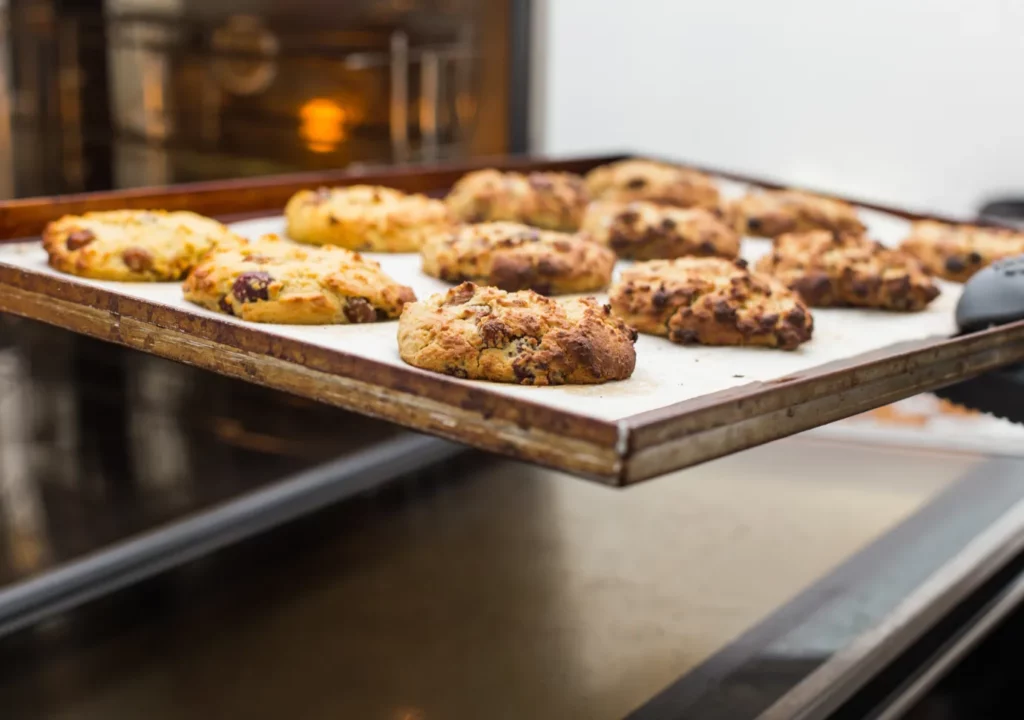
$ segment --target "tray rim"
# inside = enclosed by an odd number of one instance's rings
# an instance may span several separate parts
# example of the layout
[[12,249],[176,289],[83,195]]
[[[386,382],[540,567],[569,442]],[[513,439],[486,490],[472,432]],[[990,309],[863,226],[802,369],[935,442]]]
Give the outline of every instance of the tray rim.
[[[629,485],[854,414],[1024,359],[1024,322],[954,338],[934,337],[891,346],[819,366],[773,381],[749,383],[612,422],[490,392],[484,383],[469,383],[407,366],[399,367],[286,338],[261,330],[142,301],[101,289],[0,265],[0,311],[9,312],[263,385],[281,389],[437,435],[618,486]],[[37,236],[46,223],[64,214],[121,207],[187,209],[229,220],[277,214],[294,191],[319,184],[381,183],[409,191],[427,191],[445,187],[467,171],[483,168],[581,171],[635,154],[623,153],[558,159],[515,156],[431,165],[313,172],[17,200],[0,202],[0,244]],[[845,198],[860,206],[912,219],[956,220]],[[781,187],[780,183],[727,171],[698,167],[723,177],[765,187]]]

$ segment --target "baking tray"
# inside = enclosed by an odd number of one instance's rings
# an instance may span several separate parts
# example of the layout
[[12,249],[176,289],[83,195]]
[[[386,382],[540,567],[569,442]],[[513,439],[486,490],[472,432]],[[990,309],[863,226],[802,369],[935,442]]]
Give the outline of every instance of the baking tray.
[[[406,190],[440,194],[464,173],[482,167],[529,170],[552,169],[582,172],[623,155],[558,161],[523,158],[490,159],[468,164],[351,172],[339,171],[14,201],[0,205],[0,309],[235,377],[299,394],[482,448],[619,485],[630,484],[807,429],[1024,359],[1024,322],[955,338],[952,314],[960,286],[943,284],[943,295],[924,313],[902,314],[852,310],[815,310],[815,338],[795,353],[753,348],[683,348],[658,337],[640,336],[637,369],[631,380],[598,386],[538,388],[461,380],[408,367],[398,357],[394,322],[370,325],[309,327],[250,324],[185,303],[176,284],[128,284],[75,278],[50,270],[35,239],[47,222],[64,214],[121,207],[187,209],[235,222],[244,234],[282,228],[281,209],[295,190],[326,184],[378,183]],[[858,203],[872,232],[891,243],[906,231],[906,221],[924,216],[894,208]],[[447,286],[419,273],[417,256],[377,256],[389,273],[424,294]],[[752,185],[774,185],[754,178],[718,173],[730,195]],[[767,241],[747,241],[743,252],[750,259],[767,250]]]

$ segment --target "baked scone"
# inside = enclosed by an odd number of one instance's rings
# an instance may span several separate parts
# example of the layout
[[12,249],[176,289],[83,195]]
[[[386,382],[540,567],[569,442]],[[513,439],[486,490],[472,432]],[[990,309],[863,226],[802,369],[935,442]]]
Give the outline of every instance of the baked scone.
[[623,202],[642,200],[682,207],[694,207],[718,208],[720,199],[719,192],[714,180],[708,175],[695,170],[666,163],[640,159],[627,159],[600,166],[586,174],[586,187],[593,199]]
[[349,250],[332,246],[305,247],[268,235],[240,247],[211,253],[189,275],[182,286],[185,298],[207,308],[239,317],[247,321],[289,324],[341,324],[374,322],[398,317],[404,305],[416,299],[411,288],[399,284],[382,271],[378,263]]
[[703,208],[681,208],[640,201],[625,203],[609,201],[596,201],[590,203],[584,216],[581,234],[609,247],[622,258],[641,260],[682,257],[688,255],[736,258],[740,249],[740,236],[713,213]]
[[901,243],[901,249],[917,257],[929,272],[946,279],[963,283],[978,271],[999,259],[1024,254],[1024,233],[1009,229],[963,225],[951,225],[934,221],[920,221],[913,224],[910,236]]
[[795,291],[812,307],[849,306],[905,311],[920,311],[940,294],[940,290],[926,273],[917,259],[905,252],[887,248],[863,235],[844,235],[823,230],[786,234],[777,239],[773,252],[761,258],[756,270],[773,276]]
[[773,238],[786,233],[822,229],[845,233],[860,234],[866,229],[853,206],[843,201],[827,198],[796,190],[769,190],[751,193],[732,202],[728,207],[727,215],[737,231],[744,235]]
[[333,245],[353,250],[377,252],[417,252],[427,237],[452,225],[453,220],[443,201],[380,186],[355,185],[351,186],[299,191],[290,199],[285,209],[288,236],[297,242]]
[[405,362],[416,367],[463,378],[532,385],[590,384],[629,378],[634,369],[636,332],[610,313],[610,309],[593,298],[554,300],[530,291],[508,293],[495,287],[483,287],[467,282],[418,302],[407,304],[399,322],[398,339],[400,355]]
[[454,185],[446,199],[447,205],[459,220],[472,223],[488,221],[514,221],[542,228],[563,231],[574,231],[578,229],[588,198],[582,179],[575,174],[555,172],[534,172],[526,174],[489,169],[468,173]]
[[121,281],[179,281],[208,252],[216,247],[234,245],[244,241],[219,222],[188,211],[138,210],[88,212],[80,216],[65,216],[48,224],[42,235],[43,245],[49,256],[49,265],[63,272],[90,278]]
[[507,291],[532,290],[544,295],[590,292],[606,288],[610,282],[616,256],[607,248],[572,234],[543,230],[512,222],[491,222],[463,226],[427,241],[422,250],[423,271],[427,274],[455,284],[467,281],[494,286]]
[[813,322],[810,312],[798,295],[771,277],[750,272],[744,260],[686,257],[669,260],[655,260],[637,264],[623,272],[620,280],[610,289],[610,302],[614,313],[641,332],[665,336],[677,343],[712,345],[757,345],[792,350],[811,338]]

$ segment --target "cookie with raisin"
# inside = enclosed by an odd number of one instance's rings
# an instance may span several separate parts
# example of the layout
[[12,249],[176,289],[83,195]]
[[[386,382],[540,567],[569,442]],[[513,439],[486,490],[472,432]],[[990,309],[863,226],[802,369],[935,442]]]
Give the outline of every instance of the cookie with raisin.
[[811,339],[813,324],[811,313],[798,295],[773,278],[750,271],[743,260],[731,261],[720,258],[685,257],[669,260],[654,260],[638,264],[624,271],[620,279],[610,290],[610,303],[614,313],[640,332],[669,337],[671,341],[683,344],[762,346],[792,350]]
[[635,367],[635,331],[593,298],[555,300],[528,290],[509,293],[494,287],[482,287],[468,282],[406,306],[399,321],[398,342],[401,359],[412,366],[461,378],[530,385],[595,384],[629,378]]
[[216,248],[233,246],[244,241],[222,224],[212,219],[188,211],[137,210],[94,211],[76,216],[68,215],[48,224],[43,233],[43,244],[52,267],[66,273],[96,279],[136,282],[180,281],[207,253]]
[[734,228],[743,235],[774,238],[786,233],[823,229],[846,234],[862,234],[866,228],[859,218],[855,207],[843,201],[794,190],[767,190],[753,192],[728,204],[726,214]]
[[285,209],[288,236],[298,242],[319,245],[333,245],[356,251],[402,253],[419,251],[426,238],[453,225],[453,218],[442,201],[381,186],[356,185],[350,186],[299,191],[290,199]]
[[423,272],[449,282],[458,283],[469,281],[510,291],[530,289],[544,295],[555,295],[596,291],[606,288],[610,282],[616,256],[607,248],[572,234],[543,230],[512,222],[490,222],[462,226],[428,241],[421,252]]
[[581,177],[570,173],[554,172],[532,172],[527,174],[486,169],[467,174],[455,184],[446,198],[446,203],[455,216],[463,222],[512,221],[547,229],[570,232],[578,229],[589,198]]
[[396,282],[383,271],[378,263],[346,249],[332,246],[303,246],[269,235],[239,247],[211,253],[186,278],[182,288],[186,299],[207,308],[254,322],[290,324],[348,324],[373,322],[398,318],[405,304],[416,300],[412,289]]
[[597,167],[586,175],[586,187],[592,199],[619,202],[645,201],[681,207],[702,207],[713,209],[720,205],[720,196],[718,188],[712,177],[700,171],[668,163],[642,159],[626,159]]
[[714,256],[734,259],[740,254],[740,236],[714,213],[702,208],[681,208],[640,201],[625,203],[606,201],[595,201],[590,204],[584,217],[581,234],[612,249],[620,258],[638,260],[663,259],[687,256]]
[[954,225],[933,221],[920,221],[913,224],[910,235],[903,241],[900,248],[921,261],[926,270],[939,277],[956,282],[965,282],[976,272],[998,260],[1024,254],[1024,233],[1006,228]]
[[820,230],[803,233],[786,234],[777,239],[773,251],[758,262],[756,270],[773,276],[798,293],[811,307],[860,307],[902,311],[921,311],[940,294],[940,290],[915,257],[903,251],[888,248],[862,235],[846,235]]

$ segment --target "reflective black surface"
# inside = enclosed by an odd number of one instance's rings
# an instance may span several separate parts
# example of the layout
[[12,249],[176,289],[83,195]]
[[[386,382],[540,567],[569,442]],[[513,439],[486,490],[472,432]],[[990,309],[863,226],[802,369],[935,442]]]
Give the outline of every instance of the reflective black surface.
[[906,715],[906,720],[1015,720],[1024,717],[1024,694],[1020,685],[1020,656],[1024,641],[1024,608],[1016,612],[969,655]]
[[0,586],[20,580],[137,534],[395,435],[395,426],[127,350],[28,321],[0,315]]

